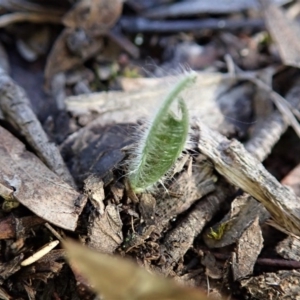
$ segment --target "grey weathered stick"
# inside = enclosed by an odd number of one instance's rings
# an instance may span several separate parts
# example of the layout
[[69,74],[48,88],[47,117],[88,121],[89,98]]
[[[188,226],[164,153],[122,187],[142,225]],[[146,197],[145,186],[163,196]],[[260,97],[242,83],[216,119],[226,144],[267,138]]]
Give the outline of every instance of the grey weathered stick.
[[280,138],[282,134],[286,131],[288,125],[283,119],[281,114],[277,110],[267,118],[265,120],[261,125],[260,130],[256,132],[252,139],[245,144],[245,148],[256,157],[259,161],[263,161],[268,155],[271,152],[272,148]]
[[285,122],[289,124],[294,130],[299,137],[300,137],[300,126],[289,104],[286,99],[272,89],[272,87],[262,81],[251,74],[245,72],[245,73],[238,74],[237,78],[238,77],[240,80],[248,80],[252,82],[258,86],[256,87],[258,87],[265,91],[269,93],[270,97],[277,108],[279,112],[281,112],[283,118],[284,118]]
[[73,179],[66,166],[56,145],[50,142],[39,121],[31,108],[29,99],[27,97],[24,90],[13,81],[6,73],[3,69],[0,69],[0,108],[8,122],[9,122],[18,130],[19,130],[36,153],[47,166],[64,180],[72,186],[75,186]]
[[289,189],[281,184],[265,169],[263,165],[246,150],[242,144],[235,140],[231,141],[217,132],[211,130],[204,124],[200,120],[197,122],[200,132],[200,137],[198,147],[201,152],[211,159],[217,171],[233,184],[251,195],[263,204],[270,213],[275,221],[286,230],[300,237],[300,199]]

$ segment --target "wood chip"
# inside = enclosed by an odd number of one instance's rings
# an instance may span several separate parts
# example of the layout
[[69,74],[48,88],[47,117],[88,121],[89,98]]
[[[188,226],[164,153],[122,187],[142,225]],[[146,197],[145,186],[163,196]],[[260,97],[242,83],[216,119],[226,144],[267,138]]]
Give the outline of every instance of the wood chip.
[[263,247],[263,239],[258,217],[254,221],[245,231],[240,238],[238,242],[236,251],[237,252],[233,253],[232,268],[234,281],[244,278],[249,275],[253,273],[253,269],[256,262],[257,258],[261,251]]
[[122,228],[123,224],[120,217],[118,208],[113,204],[108,204],[105,209],[104,215],[100,216],[99,214],[91,214],[89,222],[88,233],[89,240],[87,244],[89,247],[103,253],[113,253],[118,246],[120,246],[123,241],[123,237]]
[[297,238],[292,236],[288,236],[276,246],[276,252],[284,258],[288,260],[291,260],[300,261],[300,240]]
[[53,224],[68,230],[75,230],[77,223],[78,217],[87,201],[84,197],[80,207],[75,207],[75,201],[79,198],[83,198],[80,194],[70,186],[60,179],[56,174],[51,171],[33,154],[25,149],[25,146],[5,129],[0,127],[0,187],[2,182],[13,189],[13,197],[37,215]]
[[[203,234],[203,238],[206,244],[210,248],[219,248],[227,246],[237,242],[253,222],[254,222],[257,217],[261,225],[263,223],[268,219],[269,219],[270,215],[266,210],[261,203],[257,202],[254,198],[248,195],[244,195],[236,198],[231,204],[231,209],[229,213],[219,222],[212,227],[207,229]],[[218,237],[214,238],[210,231],[212,231],[219,235]],[[223,232],[219,232],[221,227]]]
[[268,300],[282,300],[280,299],[293,300],[299,298],[300,294],[300,290],[299,283],[300,275],[299,271],[294,270],[288,271],[283,270],[276,273],[266,273],[259,276],[249,278],[241,281],[242,287],[244,287],[253,299]]

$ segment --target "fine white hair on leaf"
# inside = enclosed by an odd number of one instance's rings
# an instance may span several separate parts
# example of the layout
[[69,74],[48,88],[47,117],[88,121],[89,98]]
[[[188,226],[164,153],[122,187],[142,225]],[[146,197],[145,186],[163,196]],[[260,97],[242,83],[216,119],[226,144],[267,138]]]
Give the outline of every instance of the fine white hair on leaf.
[[[128,176],[131,187],[135,193],[139,193],[152,188],[158,182],[162,182],[165,176],[172,168],[184,148],[187,141],[189,129],[189,120],[188,111],[185,103],[180,94],[191,85],[195,81],[197,76],[195,72],[186,70],[179,80],[161,104],[153,118],[146,123],[144,129],[138,138],[137,145],[129,161]],[[177,105],[176,113],[173,104]]]

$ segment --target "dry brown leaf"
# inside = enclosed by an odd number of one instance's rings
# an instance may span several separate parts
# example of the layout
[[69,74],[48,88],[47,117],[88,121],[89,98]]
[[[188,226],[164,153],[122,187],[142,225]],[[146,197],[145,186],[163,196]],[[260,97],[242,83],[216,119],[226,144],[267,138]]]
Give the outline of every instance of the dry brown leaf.
[[48,86],[52,77],[56,74],[62,72],[69,70],[77,66],[81,65],[81,63],[98,53],[99,53],[102,48],[102,37],[91,37],[87,35],[84,36],[84,40],[80,40],[80,53],[81,54],[77,55],[71,52],[68,46],[67,40],[73,40],[77,43],[76,30],[71,28],[66,28],[60,35],[55,42],[53,47],[48,57],[45,70],[45,74],[46,86]]
[[61,34],[57,39],[48,57],[45,70],[45,74],[46,86],[49,87],[50,80],[55,74],[69,70],[79,65],[91,57],[101,52],[103,42],[102,37],[115,23],[121,14],[123,1],[119,0],[108,1],[104,0],[82,0],[69,12],[66,15],[63,20],[64,24],[68,27]]
[[283,63],[291,66],[300,67],[300,42],[299,38],[300,34],[300,26],[295,22],[287,17],[283,10],[278,7],[272,3],[268,0],[261,0],[261,2],[265,16],[266,22],[271,35],[277,44],[280,52]]
[[127,260],[95,252],[72,241],[68,241],[64,245],[67,251],[67,255],[72,265],[88,279],[92,285],[95,291],[102,295],[102,292],[108,300],[179,300],[185,299],[194,300],[208,300],[209,298],[205,296],[203,292],[195,289],[179,286],[170,280],[151,274],[131,262]]
[[64,25],[70,28],[79,28],[84,29],[88,31],[100,31],[104,32],[112,27],[115,23],[119,17],[122,11],[123,4],[123,0],[82,0],[77,3],[72,10],[71,10],[64,16],[63,21]]
[[[58,226],[68,230],[76,230],[78,216],[81,212],[86,198],[81,198],[80,194],[51,171],[33,154],[25,149],[25,146],[5,129],[0,127],[0,186],[4,185],[7,189],[11,189],[10,197],[21,203],[40,217]],[[83,200],[78,206],[74,206],[77,199]]]

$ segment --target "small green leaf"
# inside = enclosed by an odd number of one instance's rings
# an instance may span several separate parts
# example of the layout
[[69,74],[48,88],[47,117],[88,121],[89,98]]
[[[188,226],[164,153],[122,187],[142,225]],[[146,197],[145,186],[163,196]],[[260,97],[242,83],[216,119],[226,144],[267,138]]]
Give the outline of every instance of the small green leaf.
[[[150,188],[154,185],[169,171],[176,161],[184,148],[188,136],[189,122],[188,111],[185,103],[179,94],[192,83],[196,78],[196,73],[192,72],[180,80],[164,101],[150,125],[142,137],[135,156],[131,161],[129,167],[129,181],[134,192],[139,193],[144,191]],[[171,105],[177,99],[181,118],[177,118],[171,109]]]

